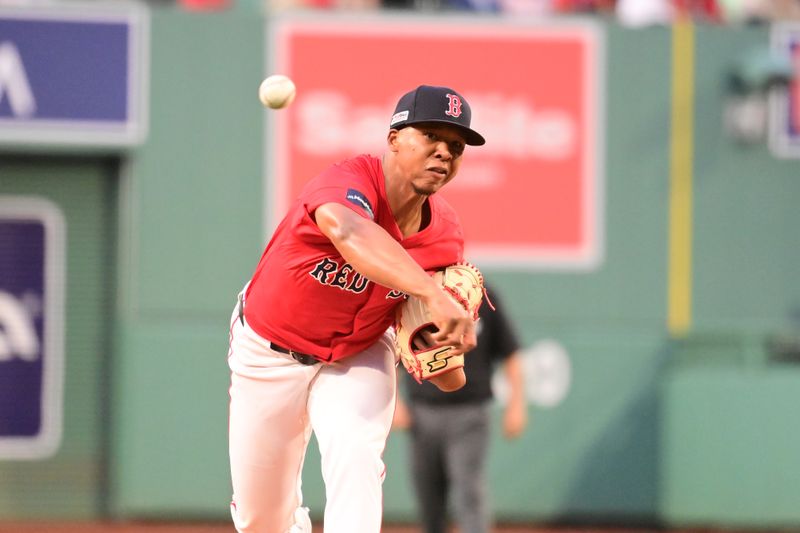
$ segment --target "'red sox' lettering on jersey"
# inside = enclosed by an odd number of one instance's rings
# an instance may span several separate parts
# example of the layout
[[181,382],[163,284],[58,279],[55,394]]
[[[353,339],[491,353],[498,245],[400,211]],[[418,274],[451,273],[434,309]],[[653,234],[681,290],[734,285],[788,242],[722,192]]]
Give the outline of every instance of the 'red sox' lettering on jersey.
[[389,299],[405,299],[409,296],[401,291],[396,290],[392,290],[387,293],[386,298]]
[[325,258],[315,265],[315,268],[308,273],[321,284],[332,286],[355,293],[360,293],[364,291],[369,283],[367,279],[355,271],[351,265],[347,263],[341,265],[336,261],[329,258]]
[[[317,280],[320,284],[331,286],[358,294],[364,292],[370,283],[369,280],[354,270],[350,264],[346,263],[340,265],[336,260],[329,258],[324,258],[316,264],[309,274],[312,278]],[[406,294],[400,291],[394,290],[390,290],[386,295],[385,299],[403,299],[408,298]]]

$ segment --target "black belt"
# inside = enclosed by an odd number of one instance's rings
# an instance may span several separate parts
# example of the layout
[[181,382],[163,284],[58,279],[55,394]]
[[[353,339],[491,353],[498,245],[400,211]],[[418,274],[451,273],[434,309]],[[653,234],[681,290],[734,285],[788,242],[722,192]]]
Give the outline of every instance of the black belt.
[[296,361],[302,365],[310,366],[319,363],[319,359],[318,359],[311,355],[297,352],[281,346],[273,342],[270,342],[270,348],[275,351],[291,355]]
[[[320,362],[318,359],[311,355],[297,352],[279,345],[273,342],[270,342],[270,348],[275,351],[286,354],[291,355],[296,361],[302,365],[310,366]],[[241,292],[238,297],[239,302],[238,307],[238,313],[241,324],[244,325],[244,302],[243,295]]]

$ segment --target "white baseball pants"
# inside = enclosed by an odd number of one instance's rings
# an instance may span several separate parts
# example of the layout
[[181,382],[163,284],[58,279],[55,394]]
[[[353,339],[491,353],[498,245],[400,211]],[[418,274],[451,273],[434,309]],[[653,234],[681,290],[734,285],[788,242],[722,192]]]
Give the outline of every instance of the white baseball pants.
[[332,364],[301,365],[290,356],[270,349],[267,341],[241,322],[235,309],[232,318],[228,361],[231,371],[229,437],[229,449],[233,490],[232,513],[234,524],[239,533],[310,533],[310,522],[303,507],[300,476],[309,438],[313,429],[319,443],[322,471],[326,489],[324,533],[380,533],[382,513],[382,484],[385,473],[382,455],[392,422],[396,390],[393,333],[388,330],[381,339],[365,351]]

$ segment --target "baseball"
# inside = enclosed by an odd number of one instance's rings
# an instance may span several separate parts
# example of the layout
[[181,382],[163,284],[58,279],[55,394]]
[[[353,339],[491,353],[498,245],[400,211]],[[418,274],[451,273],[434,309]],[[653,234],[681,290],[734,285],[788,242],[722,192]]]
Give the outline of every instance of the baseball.
[[276,74],[268,77],[263,80],[259,87],[259,98],[263,105],[272,109],[281,109],[286,107],[291,104],[296,95],[296,88],[294,82],[288,77],[284,75]]

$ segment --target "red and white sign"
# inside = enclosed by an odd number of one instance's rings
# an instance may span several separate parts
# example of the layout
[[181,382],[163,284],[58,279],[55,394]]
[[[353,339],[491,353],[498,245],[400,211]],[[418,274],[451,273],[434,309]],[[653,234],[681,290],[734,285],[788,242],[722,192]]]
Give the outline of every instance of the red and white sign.
[[596,267],[603,257],[601,150],[598,134],[603,83],[599,66],[602,49],[601,34],[595,25],[514,26],[486,23],[376,18],[356,22],[281,20],[273,25],[275,59],[271,71],[289,75],[299,89],[295,103],[286,110],[271,112],[274,152],[270,196],[273,228],[304,183],[332,163],[359,153],[382,154],[392,112],[400,95],[422,84],[450,86],[462,93],[472,107],[472,126],[486,138],[486,146],[468,147],[458,176],[441,192],[460,214],[467,238],[467,259],[481,265],[584,269]]

